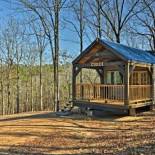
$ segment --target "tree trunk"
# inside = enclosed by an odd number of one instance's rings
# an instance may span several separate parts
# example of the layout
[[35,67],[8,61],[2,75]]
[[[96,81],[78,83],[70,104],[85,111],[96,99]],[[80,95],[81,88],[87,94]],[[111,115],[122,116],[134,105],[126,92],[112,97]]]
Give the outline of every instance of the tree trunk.
[[30,73],[31,71],[30,75],[31,73],[30,77],[31,77],[30,81],[31,93],[31,111],[33,112],[34,111],[33,104],[33,79],[32,72],[32,68],[29,70],[31,70]]
[[153,36],[153,52],[155,55],[155,36]]
[[17,64],[17,69],[16,67],[17,71],[17,82],[16,87],[17,91],[16,102],[16,107],[17,105],[16,109],[17,107],[16,112],[19,113],[19,64]]
[[55,20],[54,35],[54,39],[55,49],[54,53],[55,51],[54,64],[54,93],[55,111],[59,111],[59,5],[60,1],[56,0],[55,1]]
[[98,24],[97,33],[97,37],[100,38],[101,38],[102,34],[101,29],[101,17],[100,4],[101,3],[100,0],[97,0],[97,20]]
[[43,99],[42,89],[43,85],[42,87],[42,53],[44,52],[40,51],[40,109],[42,112],[43,108],[43,100],[42,97]]
[[[1,106],[2,115],[4,115],[4,103],[3,90],[3,81],[1,81],[1,104],[2,108]],[[2,75],[1,74],[1,76],[2,76]]]
[[120,34],[119,33],[114,35],[116,35],[116,42],[119,43],[120,43]]
[[7,89],[7,114],[9,114],[10,110],[10,80],[8,78]]
[[[83,51],[83,23],[84,25],[83,20],[83,0],[80,0],[80,22],[79,20],[80,24],[80,53],[84,52]],[[83,79],[82,70],[81,68],[80,75],[80,84],[84,83],[83,82]],[[80,90],[81,88],[80,93],[81,91],[81,97],[83,93],[83,89],[81,86]]]
[[2,105],[1,110],[2,115],[4,115],[4,102],[3,89],[3,70],[2,59],[1,62],[1,107]]
[[29,108],[28,102],[29,104],[28,91],[28,81],[26,79],[26,95],[25,93],[26,98],[26,102],[25,106],[26,106],[24,110],[27,111],[31,110]]

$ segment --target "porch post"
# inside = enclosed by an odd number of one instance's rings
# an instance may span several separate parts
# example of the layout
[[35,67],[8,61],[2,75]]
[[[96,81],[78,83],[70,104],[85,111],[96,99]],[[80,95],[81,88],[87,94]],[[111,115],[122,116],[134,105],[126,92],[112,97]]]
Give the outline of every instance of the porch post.
[[124,103],[125,105],[129,105],[129,79],[130,75],[129,68],[130,66],[128,62],[126,65],[125,63],[125,68],[124,81]]
[[77,67],[74,63],[72,69],[72,100],[75,100],[76,98],[76,76],[77,76],[81,69],[81,67]]
[[107,70],[105,66],[104,68],[104,74],[103,72],[104,76],[103,74],[104,78],[104,84],[107,84]]
[[103,84],[104,84],[105,79],[104,74],[105,73],[104,68],[99,68],[101,69],[96,69],[97,72],[100,77],[100,83]]
[[155,106],[155,64],[153,64],[152,69],[152,94],[153,106]]
[[75,67],[76,69],[75,65],[73,65],[72,70],[72,100],[75,100],[76,98],[76,80]]
[[102,76],[100,76],[100,80],[101,84],[104,84],[104,70],[103,68]]

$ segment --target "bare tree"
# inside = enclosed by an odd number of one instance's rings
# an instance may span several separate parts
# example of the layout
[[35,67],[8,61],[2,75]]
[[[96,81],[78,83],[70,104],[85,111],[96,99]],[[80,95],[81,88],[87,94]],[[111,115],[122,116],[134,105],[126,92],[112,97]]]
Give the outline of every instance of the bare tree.
[[[67,98],[67,100],[71,99],[71,95],[70,97],[71,93],[71,67],[70,62],[71,62],[73,58],[67,51],[63,51],[61,55],[60,56],[61,60],[60,62],[62,67],[64,71],[62,74],[64,74],[63,77],[60,78],[66,77],[65,78],[65,79],[63,83],[62,83],[64,86],[65,89],[67,86],[67,95],[68,96],[64,95],[60,98],[63,98],[63,101],[65,97],[65,103]],[[63,89],[63,93],[65,94],[66,90]],[[67,68],[69,69],[66,69]]]
[[[92,1],[86,0],[88,7],[89,8],[85,16],[86,20],[89,23],[87,24],[89,29],[95,34],[95,37],[100,38],[102,37],[102,31],[106,31],[104,29],[104,27],[102,23],[102,16],[100,7],[102,4],[102,8],[107,2],[107,0],[90,0]],[[96,34],[94,31],[95,28]]]
[[[80,0],[80,1],[75,4],[77,5],[74,5],[73,9],[79,25],[79,31],[75,24],[72,23],[73,26],[74,24],[74,27],[76,30],[79,37],[80,43],[80,53],[84,52],[83,51],[83,44],[84,30],[85,26],[84,19],[84,0]],[[80,73],[80,83],[82,83],[82,70]],[[79,3],[79,7],[78,5],[77,3]]]
[[17,88],[16,103],[17,107],[16,112],[19,113],[20,111],[20,104],[19,102],[20,92],[19,77],[20,79],[19,75],[20,61],[21,63],[23,49],[24,33],[23,31],[17,22],[16,22],[12,30],[14,38],[15,44],[15,52],[14,52],[16,67],[16,77],[17,75],[16,82],[16,90]]
[[[85,32],[85,28],[86,22],[84,18],[85,10],[85,0],[81,0],[73,1],[73,0],[71,1],[73,5],[72,6],[70,9],[71,9],[71,12],[73,16],[72,18],[75,20],[70,19],[69,21],[69,19],[65,19],[66,22],[73,27],[74,30],[72,31],[75,31],[79,39],[80,45],[80,53],[84,52],[83,51],[84,38]],[[82,70],[80,73],[80,83],[82,83]]]
[[142,10],[137,9],[137,7],[139,3],[140,0],[124,1],[126,0],[111,0],[107,2],[106,1],[106,5],[102,5],[102,3],[100,4],[100,8],[102,16],[106,19],[106,21],[110,27],[115,36],[115,38],[116,42],[120,43],[121,41],[121,34],[123,31],[123,29],[128,22],[139,12]]
[[2,35],[3,35],[2,39],[3,37],[3,52],[5,56],[5,63],[7,67],[6,66],[6,71],[7,85],[6,83],[7,87],[7,104],[6,111],[7,109],[6,113],[9,114],[11,111],[11,104],[10,100],[11,92],[10,88],[11,74],[11,70],[13,66],[13,56],[14,40],[12,40],[11,32],[9,28],[7,28],[3,31]]
[[37,44],[39,55],[39,60],[40,66],[39,64],[40,68],[39,66],[40,70],[40,83],[39,81],[40,85],[40,110],[43,110],[43,91],[42,76],[42,68],[43,54],[47,45],[46,38],[44,31],[43,31],[41,26],[40,23],[36,22],[37,23],[32,22],[34,23],[30,24],[32,30],[37,42]]
[[1,96],[1,114],[4,115],[4,97],[3,90],[4,92],[3,86],[4,88],[3,77],[4,72],[3,65],[3,49],[2,48],[3,44],[2,46],[3,39],[2,41],[2,37],[0,34],[0,52],[1,50],[0,59],[0,86],[1,90],[0,88]]
[[4,92],[3,87],[4,87],[3,84],[3,72],[4,74],[3,67],[3,60],[1,59],[3,59],[1,55],[0,60],[0,75],[1,73],[0,78],[0,84],[1,90],[0,88],[1,94],[1,114],[4,115],[4,101],[3,90]]
[[47,36],[49,42],[52,55],[53,64],[54,68],[54,100],[55,110],[58,111],[59,109],[59,73],[58,69],[59,63],[59,26],[60,18],[59,20],[60,14],[60,12],[62,9],[67,0],[49,0],[47,1],[43,0],[32,2],[34,1],[24,0],[17,0],[23,6],[30,11],[35,14],[37,18],[39,18],[40,23],[41,23],[46,36]]
[[149,42],[150,47],[154,52],[155,54],[155,1],[153,0],[141,0],[141,6],[140,6],[143,11],[139,12],[141,13],[136,14],[135,22],[134,23],[131,27],[131,31],[135,34],[137,34],[141,36],[142,37],[146,37]]
[[[38,54],[37,49],[37,45],[33,42],[30,41],[31,40],[30,37],[28,42],[27,40],[27,43],[26,50],[24,50],[24,57],[23,62],[26,66],[28,70],[28,75],[26,76],[29,80],[30,78],[30,106],[31,111],[32,111],[36,110],[34,108],[34,94],[33,87],[33,83],[34,69],[33,69],[35,66],[37,60]],[[28,100],[27,98],[26,100]]]
[[7,86],[8,92],[8,108],[10,105],[10,84],[12,68],[15,66],[16,70],[16,112],[19,113],[19,98],[20,94],[19,81],[19,69],[20,63],[22,56],[23,39],[24,37],[21,27],[20,28],[18,21],[17,23],[15,19],[11,19],[8,23],[8,25],[6,29],[5,29],[3,33],[4,47],[4,51],[6,59],[7,64],[8,64],[7,70],[8,76],[7,74],[8,82]]

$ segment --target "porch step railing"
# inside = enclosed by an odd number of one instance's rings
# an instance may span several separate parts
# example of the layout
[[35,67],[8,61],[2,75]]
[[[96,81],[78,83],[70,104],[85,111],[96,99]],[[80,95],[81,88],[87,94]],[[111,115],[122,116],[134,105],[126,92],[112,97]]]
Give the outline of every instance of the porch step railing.
[[[76,87],[76,99],[83,100],[102,100],[118,101],[123,102],[124,100],[124,85],[114,85],[96,84],[77,84]],[[151,85],[130,85],[129,88],[129,102],[132,102],[140,100],[146,100],[151,99],[151,92],[152,88]]]

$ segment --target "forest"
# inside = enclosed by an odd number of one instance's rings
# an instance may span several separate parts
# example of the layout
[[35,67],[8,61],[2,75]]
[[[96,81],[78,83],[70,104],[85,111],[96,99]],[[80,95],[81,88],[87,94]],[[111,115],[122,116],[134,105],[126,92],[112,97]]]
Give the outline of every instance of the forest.
[[[72,60],[85,49],[88,45],[90,43],[97,38],[101,38],[115,42],[125,44],[131,47],[138,48],[155,52],[155,0],[69,0],[15,0],[11,1],[7,0],[1,0],[0,23],[0,105],[0,115],[14,114],[16,113],[32,111],[42,111],[44,110],[57,111],[62,108],[65,103],[69,102],[72,98],[71,90],[72,88]],[[96,74],[88,71],[82,71],[78,79],[81,83],[81,76],[86,80],[93,82],[97,79]],[[90,80],[88,74],[92,75]]]

